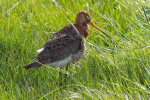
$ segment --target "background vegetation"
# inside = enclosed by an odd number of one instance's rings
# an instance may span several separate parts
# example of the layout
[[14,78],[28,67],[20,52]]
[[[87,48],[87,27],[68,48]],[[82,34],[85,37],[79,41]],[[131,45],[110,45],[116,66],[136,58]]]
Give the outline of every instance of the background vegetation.
[[[77,100],[82,99],[82,100],[101,99],[113,99],[148,100],[150,96],[150,20],[150,4],[149,0],[76,0],[28,0],[0,0],[0,100],[10,99],[12,100],[19,99],[17,100],[40,99],[44,100],[55,99],[73,99]],[[74,24],[75,16],[80,10],[85,10],[89,12],[94,23],[112,37],[108,37],[94,28],[90,26],[90,34],[85,41],[87,46],[85,56],[80,61],[77,67],[70,65],[67,80],[63,74],[62,78],[63,84],[60,84],[59,69],[46,66],[39,69],[40,70],[34,69],[24,70],[22,67],[31,62],[37,54],[36,50],[41,48],[48,39],[56,32],[69,23],[68,19]],[[62,73],[65,73],[65,67],[63,67]]]

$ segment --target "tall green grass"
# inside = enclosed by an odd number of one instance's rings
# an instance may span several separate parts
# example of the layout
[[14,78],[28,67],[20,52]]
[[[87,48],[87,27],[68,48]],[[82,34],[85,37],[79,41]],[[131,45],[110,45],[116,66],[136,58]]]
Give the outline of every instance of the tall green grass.
[[[0,100],[11,99],[25,100],[32,99],[43,99],[41,100],[50,99],[80,99],[84,100],[99,99],[121,99],[148,100],[150,97],[150,25],[150,4],[149,0],[90,0],[92,1],[85,0],[81,1],[81,0],[74,1],[74,0],[24,0],[1,0],[0,3]],[[64,75],[62,78],[63,84],[60,85],[61,79],[59,75],[59,68],[47,67],[49,66],[42,67],[38,70],[34,69],[25,70],[21,67],[31,62],[37,54],[36,50],[41,48],[48,39],[56,32],[70,23],[66,20],[70,20],[74,24],[75,16],[81,10],[87,10],[91,16],[92,21],[104,31],[112,37],[108,37],[90,26],[90,34],[86,39],[86,52],[84,57],[80,61],[77,67],[73,65],[69,66],[68,76],[67,80]],[[65,66],[61,71],[65,74]]]

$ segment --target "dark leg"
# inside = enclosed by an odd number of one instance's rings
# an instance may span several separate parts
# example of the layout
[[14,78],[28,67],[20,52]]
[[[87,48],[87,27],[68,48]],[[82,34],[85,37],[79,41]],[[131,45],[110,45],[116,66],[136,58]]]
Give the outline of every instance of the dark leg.
[[66,76],[65,81],[65,85],[67,85],[67,80],[68,68],[68,63],[66,67],[66,71],[65,78]]
[[66,70],[67,73],[65,75],[67,79],[68,68],[68,65],[67,63]]
[[61,72],[61,66],[60,68],[59,75],[60,77],[62,73]]
[[59,76],[60,78],[60,86],[62,86],[62,78],[61,67],[60,68]]

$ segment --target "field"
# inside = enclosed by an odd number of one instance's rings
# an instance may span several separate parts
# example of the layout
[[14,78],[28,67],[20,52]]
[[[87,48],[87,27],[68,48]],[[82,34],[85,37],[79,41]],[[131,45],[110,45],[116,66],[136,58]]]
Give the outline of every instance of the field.
[[[150,99],[150,4],[149,0],[76,0],[28,0],[1,0],[0,3],[0,100],[33,100],[31,99],[38,100],[88,100],[100,99],[108,100],[146,100]],[[21,68],[31,62],[37,54],[36,50],[42,48],[44,44],[52,35],[70,22],[74,23],[76,14],[83,10],[88,11],[93,22],[111,37],[108,37],[94,28],[90,26],[90,33],[86,40],[86,51],[84,56],[76,67],[72,63],[69,67],[67,79],[63,74],[61,79],[59,75],[60,69],[47,66],[42,67],[38,69],[33,69],[25,70]],[[61,71],[65,75],[65,67],[64,66]],[[63,84],[60,84],[62,80]]]

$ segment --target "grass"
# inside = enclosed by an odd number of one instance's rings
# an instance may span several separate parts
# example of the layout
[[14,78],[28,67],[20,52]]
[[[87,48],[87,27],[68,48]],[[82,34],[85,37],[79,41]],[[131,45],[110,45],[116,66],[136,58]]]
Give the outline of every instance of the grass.
[[[20,100],[21,99],[25,100],[32,99],[38,100],[54,99],[72,99],[78,100],[105,99],[109,100],[114,99],[146,100],[150,99],[150,34],[150,6],[149,0],[90,0],[92,1],[84,0],[77,1],[71,0],[56,0],[1,0],[0,3],[0,71],[0,100],[10,99],[12,100],[16,99]],[[81,10],[87,10],[91,16],[92,21],[104,31],[112,37],[108,37],[90,26],[90,35],[86,39],[86,52],[84,57],[80,61],[77,67],[70,64],[68,74],[67,83],[60,85],[59,68],[47,67],[49,66],[42,67],[38,70],[34,69],[25,70],[21,67],[31,62],[37,54],[36,50],[41,48],[48,39],[56,32],[70,23],[66,20],[70,20],[74,24],[75,16]],[[62,71],[64,74],[65,66]],[[63,75],[63,80],[66,80]]]

